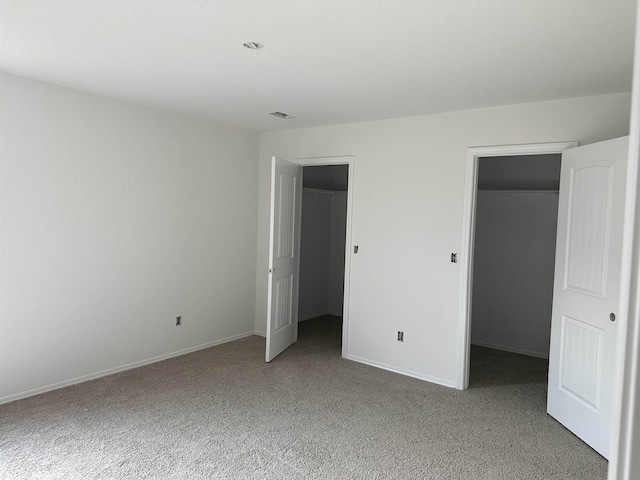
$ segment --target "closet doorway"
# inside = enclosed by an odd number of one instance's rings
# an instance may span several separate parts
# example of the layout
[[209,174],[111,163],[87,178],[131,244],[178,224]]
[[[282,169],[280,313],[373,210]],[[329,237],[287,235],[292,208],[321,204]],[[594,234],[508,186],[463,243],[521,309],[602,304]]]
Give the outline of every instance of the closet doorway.
[[[535,159],[543,159],[548,155],[561,156],[563,151],[578,146],[577,142],[559,142],[553,143],[474,147],[467,149],[467,167],[463,219],[463,241],[461,253],[461,289],[462,295],[460,302],[458,357],[458,375],[456,387],[463,390],[469,387],[472,328],[472,302],[476,294],[474,290],[474,272],[476,229],[476,211],[479,189],[478,179],[481,159],[490,157],[505,160],[489,167],[495,176],[492,188],[498,190],[530,191],[530,193],[542,190],[555,190],[557,183],[550,187],[550,176],[539,169]],[[493,346],[494,351],[499,346],[524,353],[525,349],[529,355],[535,350],[522,343],[509,346],[504,345],[498,335],[505,332],[496,332],[499,326],[482,327],[476,324],[474,334],[474,342]],[[493,298],[494,308],[501,308],[509,304],[514,305],[506,293]],[[518,167],[517,158],[526,158],[531,160]],[[520,309],[510,321],[517,322],[522,313]],[[552,277],[547,292],[552,291],[553,281]],[[521,221],[526,219],[525,215],[515,216]],[[520,250],[519,255],[528,256],[528,252]],[[489,184],[484,181],[484,188],[489,191]],[[538,340],[537,345],[546,342]],[[494,215],[497,222],[500,216]],[[515,163],[508,162],[515,159]],[[513,182],[507,187],[509,181]]]
[[348,187],[349,183],[349,165],[303,166],[303,181],[300,244],[300,261],[298,322],[307,322],[299,325],[299,335],[324,337],[326,341],[335,341],[335,347],[341,350],[341,343],[343,324],[346,236]]
[[479,157],[478,165],[473,270],[473,291],[471,321],[471,345],[548,359],[550,338],[561,158],[559,154],[486,157]]

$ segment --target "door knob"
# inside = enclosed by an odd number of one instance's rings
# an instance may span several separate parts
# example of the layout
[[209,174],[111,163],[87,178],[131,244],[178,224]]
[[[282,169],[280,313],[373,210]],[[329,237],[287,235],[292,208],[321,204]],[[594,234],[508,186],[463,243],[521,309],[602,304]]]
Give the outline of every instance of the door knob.
[[613,322],[614,320],[615,322],[616,316],[614,313],[610,313],[609,315],[609,319]]

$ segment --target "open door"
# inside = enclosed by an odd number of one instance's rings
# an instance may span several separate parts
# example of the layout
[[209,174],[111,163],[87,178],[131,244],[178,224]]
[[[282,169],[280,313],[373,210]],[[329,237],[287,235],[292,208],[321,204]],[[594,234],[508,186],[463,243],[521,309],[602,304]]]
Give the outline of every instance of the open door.
[[272,156],[271,183],[270,226],[267,328],[266,343],[266,361],[269,362],[297,340],[298,301],[299,250],[302,180],[301,175],[302,167]]
[[620,300],[621,254],[628,147],[628,136],[608,141],[567,150],[562,155],[550,352],[548,396],[547,412],[602,455],[608,457],[609,447],[618,319]]

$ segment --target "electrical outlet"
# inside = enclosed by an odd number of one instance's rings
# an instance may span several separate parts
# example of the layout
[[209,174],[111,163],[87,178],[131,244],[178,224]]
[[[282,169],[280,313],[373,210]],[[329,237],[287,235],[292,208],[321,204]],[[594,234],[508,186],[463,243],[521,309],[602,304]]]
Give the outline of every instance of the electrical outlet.
[[176,326],[178,326],[182,325],[182,318],[181,316],[177,316],[176,319]]
[[399,342],[403,342],[403,338],[404,334],[402,331],[398,331],[397,334],[397,339]]

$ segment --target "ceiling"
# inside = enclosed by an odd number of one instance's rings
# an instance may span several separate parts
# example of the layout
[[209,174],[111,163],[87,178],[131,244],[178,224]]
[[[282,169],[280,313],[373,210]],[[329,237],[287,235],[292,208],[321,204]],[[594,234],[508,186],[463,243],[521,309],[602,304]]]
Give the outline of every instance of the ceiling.
[[[191,114],[254,131],[274,130],[382,119],[482,107],[629,91],[631,86],[635,1],[631,0],[138,0],[0,0],[0,71]],[[288,121],[267,115],[277,110],[297,117]],[[261,50],[248,50],[242,44],[253,40],[265,45]]]

